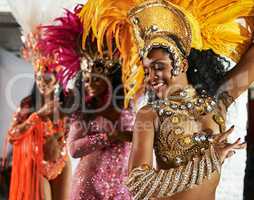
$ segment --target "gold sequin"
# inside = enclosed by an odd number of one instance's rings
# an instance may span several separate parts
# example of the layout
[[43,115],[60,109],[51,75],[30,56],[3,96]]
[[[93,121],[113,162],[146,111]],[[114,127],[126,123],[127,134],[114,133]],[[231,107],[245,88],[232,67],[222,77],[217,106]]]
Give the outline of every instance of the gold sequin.
[[173,124],[177,124],[180,123],[180,117],[179,116],[175,116],[175,115],[170,118],[170,119]]

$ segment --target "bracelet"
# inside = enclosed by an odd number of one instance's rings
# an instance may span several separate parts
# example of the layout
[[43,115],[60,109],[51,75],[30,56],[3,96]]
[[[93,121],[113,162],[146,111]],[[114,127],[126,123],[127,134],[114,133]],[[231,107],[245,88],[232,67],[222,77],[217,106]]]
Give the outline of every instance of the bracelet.
[[126,185],[131,193],[133,194],[134,200],[147,200],[153,197],[158,198],[169,197],[179,192],[181,192],[191,188],[196,185],[200,185],[205,181],[211,178],[212,174],[216,171],[220,174],[221,164],[219,158],[216,153],[212,145],[204,153],[204,154],[198,158],[193,158],[185,165],[180,166],[176,168],[172,168],[168,170],[161,170],[157,171],[151,168],[147,165],[143,165],[140,167],[133,169],[130,174],[126,183]]

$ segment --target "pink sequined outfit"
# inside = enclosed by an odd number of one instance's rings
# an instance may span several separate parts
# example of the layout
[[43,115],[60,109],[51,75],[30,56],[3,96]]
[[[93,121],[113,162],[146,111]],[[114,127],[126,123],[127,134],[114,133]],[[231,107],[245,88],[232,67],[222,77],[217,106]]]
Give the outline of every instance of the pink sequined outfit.
[[[130,143],[126,142],[110,142],[108,139],[108,134],[113,130],[112,123],[102,116],[98,116],[92,121],[90,121],[87,125],[81,120],[77,119],[72,120],[69,135],[69,146],[71,155],[76,158],[81,158],[80,162],[75,172],[72,182],[72,186],[70,200],[131,200],[131,197],[127,189],[123,184],[124,179],[127,177],[128,160],[130,149]],[[132,129],[134,116],[125,110],[121,113],[120,121],[126,123],[121,127],[127,130]]]

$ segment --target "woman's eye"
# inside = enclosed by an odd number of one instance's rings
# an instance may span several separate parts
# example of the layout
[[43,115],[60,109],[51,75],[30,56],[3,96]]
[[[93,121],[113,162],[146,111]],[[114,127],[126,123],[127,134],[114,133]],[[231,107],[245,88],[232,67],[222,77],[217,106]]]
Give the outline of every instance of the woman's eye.
[[156,70],[160,70],[164,68],[164,64],[162,63],[155,63],[154,66],[155,71]]
[[147,77],[149,74],[148,70],[145,70],[144,72],[144,76]]

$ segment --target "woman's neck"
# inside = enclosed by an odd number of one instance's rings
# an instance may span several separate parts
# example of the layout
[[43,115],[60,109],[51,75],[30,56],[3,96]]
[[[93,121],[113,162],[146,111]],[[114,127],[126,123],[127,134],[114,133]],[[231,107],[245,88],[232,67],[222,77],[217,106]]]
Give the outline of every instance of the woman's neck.
[[52,91],[52,93],[45,95],[43,95],[43,104],[45,104],[49,103],[49,102],[54,100],[54,94]]
[[170,97],[168,96],[174,95],[174,94],[184,90],[191,85],[188,82],[187,78],[185,79],[181,79],[181,81],[176,81],[178,82],[169,86],[166,94],[164,97],[165,98]]

